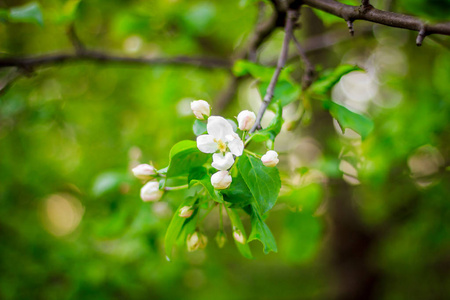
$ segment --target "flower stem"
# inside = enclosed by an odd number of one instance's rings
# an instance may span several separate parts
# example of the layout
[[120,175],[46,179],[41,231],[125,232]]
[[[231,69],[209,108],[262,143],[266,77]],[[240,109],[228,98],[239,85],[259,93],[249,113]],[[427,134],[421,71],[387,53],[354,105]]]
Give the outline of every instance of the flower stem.
[[261,156],[257,154],[246,149],[244,149],[244,153],[245,151],[246,153],[251,155],[259,159],[261,158]]
[[210,208],[208,208],[208,209],[202,217],[197,223],[197,226],[199,226],[204,220],[207,216],[214,208],[216,206],[214,202],[213,205],[212,204]]
[[186,189],[190,186],[187,184],[185,185],[173,187],[164,187],[164,190],[168,191],[179,190]]

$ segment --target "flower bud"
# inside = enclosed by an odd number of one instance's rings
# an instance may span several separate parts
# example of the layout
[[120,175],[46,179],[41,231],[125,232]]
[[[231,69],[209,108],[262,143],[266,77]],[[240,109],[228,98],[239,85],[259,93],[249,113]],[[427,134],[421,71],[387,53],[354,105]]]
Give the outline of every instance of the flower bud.
[[201,100],[198,100],[191,102],[191,108],[193,112],[197,119],[202,120],[204,120],[206,115],[206,117],[209,117],[210,115],[210,106],[207,101]]
[[229,175],[228,171],[221,171],[217,172],[211,176],[211,183],[215,189],[225,189],[229,187],[232,181],[232,179],[231,175]]
[[204,235],[196,231],[196,232],[193,233],[188,235],[187,238],[186,242],[188,251],[191,252],[195,251],[200,248],[201,249],[205,248],[207,244],[207,237]]
[[198,232],[195,232],[191,234],[188,234],[186,242],[188,251],[191,252],[197,250],[199,247],[199,237]]
[[266,154],[261,157],[261,160],[265,166],[269,167],[273,167],[277,165],[279,161],[277,152],[272,150],[268,150]]
[[244,236],[240,230],[239,229],[235,229],[233,233],[233,236],[236,241],[242,244],[245,244],[246,240]]
[[243,111],[241,111],[237,117],[237,118],[239,125],[239,129],[242,130],[250,130],[253,126],[254,125],[256,120],[256,116],[253,112],[246,110]]
[[141,190],[140,195],[143,201],[157,201],[162,197],[163,193],[164,192],[159,189],[159,183],[156,181],[151,181],[147,183],[141,188]]
[[219,248],[221,248],[225,245],[226,241],[227,240],[225,235],[223,231],[219,231],[216,236],[215,239],[217,244]]
[[180,217],[187,218],[191,217],[194,211],[192,208],[192,206],[184,206],[179,210],[179,214],[178,214]]
[[135,177],[142,180],[148,180],[154,177],[155,174],[156,176],[156,171],[154,167],[150,165],[146,164],[141,164],[132,169],[132,171]]

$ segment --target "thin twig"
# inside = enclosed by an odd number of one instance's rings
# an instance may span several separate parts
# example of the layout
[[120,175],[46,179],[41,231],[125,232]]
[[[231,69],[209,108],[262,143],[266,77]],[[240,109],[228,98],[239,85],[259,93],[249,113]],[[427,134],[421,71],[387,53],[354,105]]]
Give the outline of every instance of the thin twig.
[[78,61],[106,62],[127,64],[146,65],[185,65],[196,66],[206,68],[216,68],[231,69],[231,62],[227,59],[203,57],[189,57],[185,56],[152,58],[142,57],[133,57],[114,55],[98,51],[86,50],[81,53],[62,53],[48,54],[39,56],[21,57],[10,57],[0,58],[0,68],[11,67],[17,67],[27,69],[32,69],[46,65],[61,64]]
[[304,73],[302,77],[302,89],[305,90],[312,84],[313,79],[315,71],[315,67],[314,66],[308,58],[305,51],[295,36],[296,35],[292,35],[292,39],[304,64],[305,68]]
[[265,95],[259,111],[257,115],[256,121],[254,125],[249,132],[252,133],[256,130],[260,128],[261,120],[274,95],[274,90],[280,74],[282,70],[285,65],[288,55],[289,42],[290,42],[292,35],[293,27],[297,20],[299,16],[298,10],[293,10],[289,9],[287,13],[286,25],[285,26],[285,35],[281,51],[276,69],[273,75],[269,84]]

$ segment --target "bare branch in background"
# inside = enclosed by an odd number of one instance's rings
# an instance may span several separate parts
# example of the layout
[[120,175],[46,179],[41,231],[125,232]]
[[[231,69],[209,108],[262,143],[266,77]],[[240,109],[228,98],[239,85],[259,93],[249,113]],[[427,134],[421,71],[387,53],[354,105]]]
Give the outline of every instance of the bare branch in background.
[[298,10],[289,9],[287,12],[287,16],[285,28],[285,35],[281,51],[276,69],[273,75],[268,87],[259,111],[257,115],[255,124],[250,131],[251,134],[260,127],[260,123],[263,116],[273,97],[275,87],[282,69],[285,66],[288,54],[289,43],[292,37],[293,28],[299,16]]
[[401,28],[416,31],[424,30],[423,35],[437,34],[450,35],[450,23],[427,24],[426,29],[424,23],[424,22],[417,18],[402,14],[385,11],[374,8],[370,5],[365,7],[361,5],[361,7],[342,4],[342,3],[332,0],[303,0],[303,3],[313,8],[321,10],[350,21],[360,20],[364,20],[393,27]]
[[304,49],[300,44],[295,35],[292,35],[292,38],[299,54],[304,64],[305,69],[302,78],[302,89],[304,90],[306,89],[312,84],[315,71],[315,67],[314,66],[308,58]]

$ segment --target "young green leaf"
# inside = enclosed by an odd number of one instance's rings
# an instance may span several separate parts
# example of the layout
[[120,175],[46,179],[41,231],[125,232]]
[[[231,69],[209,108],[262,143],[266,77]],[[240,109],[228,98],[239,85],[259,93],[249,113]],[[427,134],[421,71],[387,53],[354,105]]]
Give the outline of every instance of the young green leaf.
[[245,242],[241,243],[235,240],[235,243],[238,249],[243,256],[249,259],[253,259],[250,248],[249,249],[248,242],[247,235],[246,235],[244,227],[241,221],[238,212],[234,209],[225,207],[230,220],[233,227],[233,231],[236,229],[240,231],[242,234],[244,238]]
[[250,241],[258,239],[264,246],[264,253],[267,254],[271,251],[276,252],[278,251],[277,247],[276,242],[268,226],[264,222],[255,205],[252,205],[251,222],[252,226],[252,230],[249,238],[249,242]]
[[42,27],[44,25],[43,20],[43,16],[41,10],[40,4],[36,2],[32,2],[22,6],[16,7],[11,8],[9,12],[8,20],[12,22],[16,22],[33,23],[38,24]]
[[[289,78],[288,80],[279,80],[276,85],[274,91],[274,95],[273,97],[274,101],[280,101],[283,107],[298,99],[301,91],[301,89],[299,85],[292,82]],[[265,95],[270,81],[261,81],[258,85],[258,89],[262,98]]]
[[240,158],[237,164],[238,169],[249,189],[256,201],[257,206],[256,206],[260,214],[264,214],[274,206],[278,196],[281,186],[281,182],[278,170],[276,167],[268,167],[264,166],[261,160],[244,153]]
[[207,154],[203,153],[198,150],[196,142],[188,140],[186,140],[178,143],[173,146],[170,152],[170,159],[168,168],[167,173],[167,177],[174,177],[189,174],[190,169],[201,166],[207,161],[209,157]]
[[192,206],[196,203],[197,199],[196,197],[188,197],[181,203],[177,210],[174,214],[165,235],[165,251],[167,259],[170,260],[172,256],[172,250],[178,237],[179,236],[184,224],[190,219],[194,219],[196,212],[195,210],[194,213],[190,218],[183,218],[178,215],[179,210],[184,206]]
[[312,84],[309,90],[314,93],[320,95],[324,95],[333,88],[333,87],[341,78],[343,76],[353,71],[362,70],[360,67],[352,65],[341,65],[321,77]]
[[343,106],[336,103],[332,101],[325,101],[323,104],[325,108],[329,110],[331,115],[336,119],[344,131],[349,128],[355,131],[360,134],[363,140],[367,137],[374,128],[374,124],[372,120],[365,116],[351,111]]
[[202,167],[198,167],[190,170],[188,178],[189,187],[197,183],[202,185],[210,196],[210,198],[219,203],[223,203],[224,201],[222,195],[216,190],[214,188],[211,183],[210,178],[210,177],[207,173],[207,172],[206,168]]
[[275,104],[276,110],[276,114],[269,125],[264,129],[256,132],[250,137],[252,141],[258,142],[262,142],[267,140],[270,139],[274,141],[276,137],[280,132],[284,121],[282,117],[282,105],[280,101],[277,101]]

